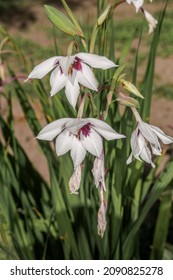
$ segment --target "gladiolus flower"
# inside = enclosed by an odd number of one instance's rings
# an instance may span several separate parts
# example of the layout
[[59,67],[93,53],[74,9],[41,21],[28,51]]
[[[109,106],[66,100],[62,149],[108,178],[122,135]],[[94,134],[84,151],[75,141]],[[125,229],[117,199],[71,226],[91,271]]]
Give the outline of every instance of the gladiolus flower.
[[79,94],[80,90],[79,83],[84,86],[92,90],[97,91],[98,87],[98,82],[89,66],[94,68],[107,69],[117,66],[114,62],[103,56],[99,56],[94,54],[84,53],[79,53],[72,56],[68,56],[64,57],[62,56],[58,56],[52,57],[46,60],[35,67],[29,75],[27,80],[35,78],[38,79],[42,79],[48,72],[52,71],[50,78],[51,92],[51,97],[58,92],[65,86],[65,93],[68,100],[71,105],[75,108]]
[[149,12],[144,9],[144,11],[143,9],[145,17],[148,22],[149,28],[149,33],[152,33],[154,29],[155,29],[157,24],[158,24],[158,22]]
[[103,149],[102,136],[107,140],[120,139],[126,136],[119,134],[103,121],[97,119],[91,118],[64,118],[55,121],[45,126],[40,132],[36,138],[42,140],[52,141],[56,136],[56,152],[58,156],[60,156],[70,151],[72,152],[70,154],[73,162],[75,170],[82,162],[85,157],[87,151],[98,158],[101,154]]
[[[127,0],[125,1],[129,4],[133,4],[135,6],[136,10],[136,12],[138,12],[140,8],[141,10],[144,14],[145,17],[148,22],[149,26],[149,33],[152,33],[154,29],[155,29],[158,22],[151,14],[142,7],[144,2],[144,0]],[[149,1],[152,2],[152,0]]]
[[161,155],[162,149],[159,140],[164,144],[168,144],[173,143],[173,138],[169,136],[165,135],[165,134],[162,130],[155,126],[143,122],[135,108],[131,108],[136,118],[137,122],[137,126],[135,130],[133,132],[131,138],[131,147],[132,151],[127,161],[127,164],[130,164],[132,161],[132,156],[133,156],[138,160],[142,160],[150,164],[154,169],[155,165],[152,161],[152,154],[157,155]]
[[[62,118],[64,119],[57,120],[45,126],[40,132],[36,138],[42,140],[52,141],[56,136],[56,152],[59,157],[69,151],[74,165],[74,172],[69,182],[70,191],[73,193],[76,193],[80,186],[81,174],[81,164],[85,157],[87,151],[98,158],[101,156],[103,149],[102,136],[107,140],[120,139],[126,136],[119,134],[108,125],[104,122],[100,120],[92,118],[88,118],[84,119],[80,118],[75,119],[73,118]],[[99,181],[102,180],[103,186],[105,189],[104,182],[104,177],[101,179],[100,169],[95,179]],[[101,172],[103,172],[102,169],[105,166],[101,167]],[[101,166],[103,160],[101,158]]]
[[135,6],[136,10],[137,13],[139,9],[141,6],[142,8],[142,6],[144,2],[144,0],[127,0],[125,1],[129,4],[133,4]]

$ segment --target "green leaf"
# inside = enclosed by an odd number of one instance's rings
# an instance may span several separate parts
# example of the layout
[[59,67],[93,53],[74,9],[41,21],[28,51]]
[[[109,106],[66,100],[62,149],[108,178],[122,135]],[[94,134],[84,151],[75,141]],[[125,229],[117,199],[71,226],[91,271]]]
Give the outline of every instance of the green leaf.
[[59,233],[59,237],[62,241],[62,244],[65,258],[68,259],[70,258],[70,254],[74,255],[74,259],[79,259],[77,246],[71,220],[70,220],[64,200],[62,194],[59,183],[55,175],[55,171],[52,165],[52,161],[49,161],[50,174],[51,182],[52,199],[54,207],[58,225]]
[[132,246],[136,235],[139,229],[150,209],[160,196],[162,192],[166,189],[172,180],[173,178],[173,171],[172,173],[173,167],[173,162],[169,162],[171,163],[168,163],[167,168],[163,171],[158,179],[155,183],[150,192],[147,200],[141,211],[141,212],[138,218],[133,224],[124,242],[123,247],[123,251],[124,253],[123,258],[126,259],[130,259],[133,253],[133,249]]
[[149,119],[151,104],[152,92],[154,76],[155,64],[156,57],[157,53],[157,49],[161,32],[163,21],[166,10],[167,3],[168,1],[166,0],[165,3],[164,8],[160,15],[159,20],[159,22],[153,36],[153,39],[151,45],[150,52],[148,58],[148,62],[146,70],[145,75],[142,86],[142,94],[145,98],[145,102],[142,103],[141,109],[142,117],[144,120],[148,120]]
[[155,228],[153,244],[152,248],[151,259],[156,259],[158,260],[163,259],[165,245],[167,237],[169,227],[169,223],[171,215],[172,199],[172,193],[169,189],[169,191],[163,194],[161,198],[161,202]]
[[78,36],[82,36],[81,31],[78,29],[76,27],[65,15],[58,10],[50,6],[46,5],[45,6],[46,13],[49,19],[52,23],[54,25],[58,28],[65,33],[66,33],[73,36],[78,35]]

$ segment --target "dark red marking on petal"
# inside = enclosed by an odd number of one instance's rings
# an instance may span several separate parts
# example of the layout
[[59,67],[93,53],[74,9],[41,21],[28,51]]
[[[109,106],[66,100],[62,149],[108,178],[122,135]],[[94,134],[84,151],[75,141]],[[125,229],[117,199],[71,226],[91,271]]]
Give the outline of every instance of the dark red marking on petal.
[[60,71],[62,75],[63,73],[61,66],[60,65]]
[[54,63],[54,68],[55,68],[59,66],[59,68],[62,75],[63,73],[63,72],[58,60]]
[[53,66],[56,67],[54,66],[59,66],[59,60],[57,60],[55,61]]
[[72,68],[76,69],[74,70],[81,71],[82,70],[82,66],[81,59],[80,59],[77,57],[76,56],[72,65]]
[[[137,138],[139,136],[141,132],[139,128],[137,130]],[[137,121],[137,127],[139,123]]]
[[92,124],[88,123],[82,127],[81,130],[84,136],[86,137],[90,135],[91,129],[91,125]]

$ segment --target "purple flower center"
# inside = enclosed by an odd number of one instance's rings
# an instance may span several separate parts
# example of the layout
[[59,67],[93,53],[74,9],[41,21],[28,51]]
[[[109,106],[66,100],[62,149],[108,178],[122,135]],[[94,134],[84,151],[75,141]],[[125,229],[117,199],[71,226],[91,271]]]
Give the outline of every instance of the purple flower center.
[[76,56],[72,65],[72,69],[73,68],[78,71],[81,71],[82,69],[81,59],[80,59],[77,57]]
[[82,127],[81,130],[84,136],[86,137],[90,135],[91,129],[91,125],[92,124],[88,123]]

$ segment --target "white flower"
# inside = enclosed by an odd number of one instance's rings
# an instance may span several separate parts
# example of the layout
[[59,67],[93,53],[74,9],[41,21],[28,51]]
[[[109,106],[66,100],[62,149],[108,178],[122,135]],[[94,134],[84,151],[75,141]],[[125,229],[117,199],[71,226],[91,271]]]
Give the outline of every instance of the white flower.
[[[127,3],[130,4],[132,3],[135,7],[136,8],[136,12],[140,11],[138,10],[141,9],[141,10],[144,14],[147,21],[148,21],[149,27],[149,33],[152,33],[158,23],[158,21],[147,11],[143,8],[142,8],[144,1],[145,0],[126,0]],[[149,1],[152,2],[152,0]]]
[[165,134],[162,130],[155,126],[151,125],[148,124],[142,121],[138,113],[134,107],[132,110],[135,115],[137,122],[137,126],[136,128],[133,132],[131,138],[131,147],[132,151],[127,161],[127,164],[130,164],[132,161],[132,156],[134,156],[137,160],[141,160],[141,159],[146,162],[151,164],[152,167],[156,167],[152,161],[152,154],[157,155],[161,155],[162,149],[159,140],[164,144],[168,144],[173,143],[173,138],[169,136],[165,135]]
[[[142,6],[143,6],[144,0],[127,0],[125,1],[129,4],[133,4],[135,6],[136,10],[137,13]],[[152,2],[152,0],[149,1]]]
[[92,174],[93,174],[95,180],[95,184],[98,189],[100,183],[102,187],[106,192],[105,180],[104,179],[105,174],[104,161],[104,152],[103,150],[100,156],[101,157],[96,157],[94,161],[94,165],[92,170]]
[[145,17],[148,22],[149,26],[149,33],[152,33],[154,29],[155,29],[157,24],[158,24],[158,22],[149,12],[144,9],[144,11],[143,9]]
[[56,136],[56,152],[58,156],[60,156],[70,151],[71,158],[72,158],[75,169],[81,164],[85,157],[87,151],[98,158],[101,154],[103,149],[102,136],[107,140],[120,139],[126,136],[119,134],[108,125],[104,122],[100,120],[92,118],[64,118],[55,121],[45,126],[40,132],[36,138],[42,140],[52,141]]
[[99,56],[94,54],[84,53],[78,53],[72,56],[62,57],[64,56],[55,56],[48,59],[36,66],[29,75],[27,80],[33,78],[42,79],[48,72],[52,71],[50,78],[51,92],[51,97],[58,92],[65,86],[65,93],[68,100],[71,105],[75,108],[80,90],[79,83],[88,88],[92,90],[97,91],[98,87],[98,83],[92,71],[89,66],[95,68],[106,69],[111,68],[117,66],[117,65],[107,58],[103,56]]
[[127,0],[125,1],[129,4],[133,4],[135,6],[136,10],[137,13],[139,9],[141,6],[142,8],[142,6],[144,2],[144,0]]

